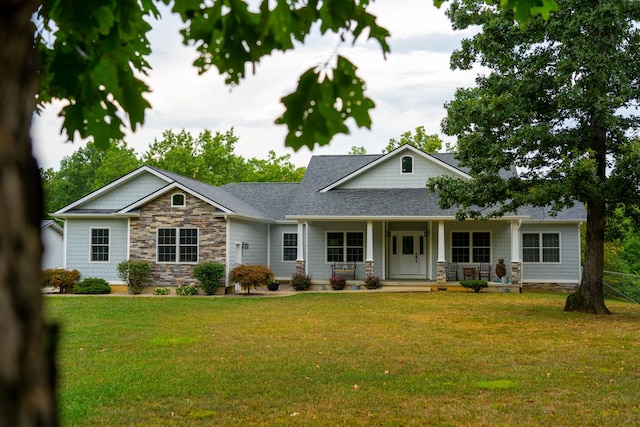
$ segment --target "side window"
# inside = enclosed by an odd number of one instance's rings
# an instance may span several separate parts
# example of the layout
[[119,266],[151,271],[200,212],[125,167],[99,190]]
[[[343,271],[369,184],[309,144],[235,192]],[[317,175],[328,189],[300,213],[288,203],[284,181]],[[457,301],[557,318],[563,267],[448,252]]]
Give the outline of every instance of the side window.
[[90,258],[92,262],[109,262],[109,228],[92,228],[91,231],[91,253]]
[[413,173],[413,157],[409,156],[403,156],[401,160],[401,170],[403,174],[409,174]]
[[523,262],[533,262],[556,263],[560,263],[560,237],[559,233],[523,233],[522,238],[522,254]]
[[283,261],[295,261],[297,257],[297,233],[283,233]]

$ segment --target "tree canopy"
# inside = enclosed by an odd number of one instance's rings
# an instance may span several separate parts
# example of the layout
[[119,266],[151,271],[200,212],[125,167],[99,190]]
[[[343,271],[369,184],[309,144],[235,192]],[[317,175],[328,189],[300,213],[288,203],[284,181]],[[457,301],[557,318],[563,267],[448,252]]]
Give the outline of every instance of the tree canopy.
[[234,182],[300,182],[306,169],[292,163],[290,154],[279,156],[272,149],[267,159],[252,158],[247,160],[235,152],[235,145],[238,140],[232,129],[223,133],[206,130],[195,136],[184,130],[177,132],[170,130],[164,131],[160,140],[154,140],[147,151],[137,157],[133,149],[124,142],[113,143],[105,149],[98,149],[95,143],[90,142],[62,160],[59,170],[41,171],[45,196],[45,216],[73,202],[124,175],[144,164],[180,174],[216,186]]
[[391,138],[383,153],[388,153],[405,144],[409,144],[427,153],[431,153],[436,152],[442,148],[442,139],[436,134],[426,134],[424,126],[417,126],[413,135],[411,131],[404,132],[399,139]]
[[[516,211],[523,206],[551,206],[554,213],[580,202],[587,206],[587,224],[585,268],[581,286],[568,299],[565,309],[601,313],[608,312],[602,296],[602,275],[606,209],[622,202],[632,206],[640,201],[640,152],[631,133],[640,122],[635,106],[640,102],[640,35],[638,28],[640,3],[632,0],[609,0],[586,4],[579,0],[558,0],[559,10],[551,20],[534,19],[524,26],[514,25],[513,14],[473,0],[455,0],[447,12],[456,30],[480,24],[482,32],[462,42],[462,47],[453,54],[451,61],[453,68],[467,69],[477,62],[490,71],[477,78],[475,87],[458,89],[454,100],[447,104],[447,117],[443,124],[444,133],[458,137],[458,158],[475,179],[469,182],[447,178],[432,179],[429,186],[440,191],[442,207],[459,206],[459,218],[497,216]],[[500,178],[499,171],[518,167],[521,176],[505,180]]]

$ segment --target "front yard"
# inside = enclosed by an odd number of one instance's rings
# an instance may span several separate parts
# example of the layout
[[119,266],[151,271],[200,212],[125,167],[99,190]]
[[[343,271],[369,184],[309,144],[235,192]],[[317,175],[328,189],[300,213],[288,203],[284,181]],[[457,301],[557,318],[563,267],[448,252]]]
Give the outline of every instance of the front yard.
[[255,425],[521,425],[640,425],[640,305],[608,301],[614,315],[601,317],[562,312],[566,296],[558,294],[434,293],[326,293],[301,293],[281,298],[118,297],[46,296],[47,317],[63,324],[59,352],[61,426]]

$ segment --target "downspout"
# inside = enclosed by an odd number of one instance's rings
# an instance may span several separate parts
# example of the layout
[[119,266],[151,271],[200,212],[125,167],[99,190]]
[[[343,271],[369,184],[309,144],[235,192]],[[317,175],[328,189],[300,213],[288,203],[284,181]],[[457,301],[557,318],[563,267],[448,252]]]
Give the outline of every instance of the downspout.
[[225,266],[225,295],[227,292],[227,288],[229,288],[229,274],[231,266],[230,263],[230,254],[231,248],[230,241],[231,243],[230,228],[230,222],[228,219],[227,213],[223,217],[226,224],[225,230],[226,234],[225,242],[226,247]]
[[271,224],[267,224],[267,266],[271,268]]

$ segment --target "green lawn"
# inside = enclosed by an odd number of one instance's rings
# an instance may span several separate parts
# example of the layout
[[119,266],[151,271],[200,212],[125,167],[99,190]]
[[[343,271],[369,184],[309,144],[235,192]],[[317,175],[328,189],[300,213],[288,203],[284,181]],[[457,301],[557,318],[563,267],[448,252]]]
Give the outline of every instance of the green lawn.
[[640,425],[640,306],[618,302],[607,302],[614,315],[597,316],[562,312],[565,295],[539,294],[479,294],[452,292],[416,293],[303,293],[285,297],[110,297],[50,296],[45,299],[48,317],[62,323],[59,357],[61,426],[101,426],[340,425],[416,426],[431,425],[519,426],[530,425]]

